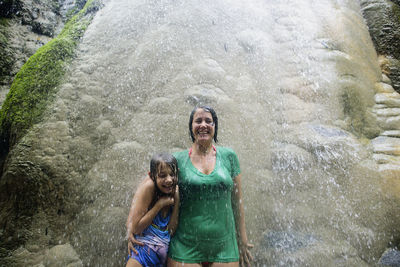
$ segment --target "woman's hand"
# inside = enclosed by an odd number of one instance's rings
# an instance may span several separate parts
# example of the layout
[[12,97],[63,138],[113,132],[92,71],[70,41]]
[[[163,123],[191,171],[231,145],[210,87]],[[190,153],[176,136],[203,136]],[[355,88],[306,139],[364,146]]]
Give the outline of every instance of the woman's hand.
[[132,232],[131,232],[128,238],[128,254],[131,255],[131,251],[135,253],[137,255],[138,253],[136,249],[135,250],[134,245],[144,246],[142,245],[145,245],[141,242],[136,240]]
[[176,185],[175,193],[174,195],[174,199],[175,203],[179,203],[180,199],[179,192],[179,187],[180,186]]
[[239,248],[240,262],[240,266],[251,266],[251,261],[253,261],[253,258],[250,252],[250,248],[251,250],[254,246],[253,244],[245,243],[239,243]]
[[168,229],[171,236],[173,236],[174,235],[178,225],[179,209],[180,202],[179,195],[179,188],[177,184],[175,191],[174,198],[174,205],[170,219],[168,226]]

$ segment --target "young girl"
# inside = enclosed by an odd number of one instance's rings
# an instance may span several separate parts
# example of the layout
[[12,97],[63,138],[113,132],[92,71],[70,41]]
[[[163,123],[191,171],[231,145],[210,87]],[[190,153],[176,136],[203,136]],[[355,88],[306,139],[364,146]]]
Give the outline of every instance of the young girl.
[[[166,266],[166,261],[170,238],[177,227],[178,222],[179,194],[177,184],[177,177],[178,171],[177,162],[174,156],[166,153],[162,153],[153,155],[150,164],[150,170],[149,174],[139,186],[133,199],[127,222],[127,231],[129,238],[128,250],[129,254],[126,267],[140,266]],[[134,242],[134,247],[131,242]]]

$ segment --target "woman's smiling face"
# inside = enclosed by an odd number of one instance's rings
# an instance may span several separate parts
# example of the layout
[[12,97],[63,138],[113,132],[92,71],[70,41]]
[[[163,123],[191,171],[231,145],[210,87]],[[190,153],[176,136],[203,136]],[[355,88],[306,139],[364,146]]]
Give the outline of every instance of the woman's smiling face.
[[212,140],[214,136],[214,132],[215,128],[213,119],[211,113],[203,109],[199,108],[195,113],[193,117],[192,127],[192,131],[195,139],[195,142],[212,142]]

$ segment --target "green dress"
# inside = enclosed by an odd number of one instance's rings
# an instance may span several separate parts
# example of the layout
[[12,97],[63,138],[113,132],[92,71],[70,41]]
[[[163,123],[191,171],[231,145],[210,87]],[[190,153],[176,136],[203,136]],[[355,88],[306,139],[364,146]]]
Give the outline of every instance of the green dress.
[[233,180],[240,172],[240,168],[238,159],[235,153],[232,149],[223,147],[216,147],[216,162],[215,167],[212,173],[208,175],[202,173],[194,167],[190,159],[188,150],[175,153],[174,155],[177,159],[179,171],[178,175],[179,179],[180,199],[179,223],[176,232],[171,240],[168,255],[175,261],[188,263],[211,262],[234,262],[239,261],[239,255],[236,238],[235,222],[232,207],[231,198],[231,194],[233,187]]

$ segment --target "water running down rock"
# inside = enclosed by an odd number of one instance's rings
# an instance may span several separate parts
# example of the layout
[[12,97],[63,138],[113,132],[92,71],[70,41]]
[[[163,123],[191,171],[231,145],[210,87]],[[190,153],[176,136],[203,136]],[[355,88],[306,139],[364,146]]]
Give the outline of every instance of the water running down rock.
[[[231,146],[237,151],[242,167],[248,230],[258,265],[275,266],[369,266],[375,264],[388,246],[399,238],[399,189],[395,187],[400,168],[382,169],[385,159],[376,158],[382,155],[397,156],[395,152],[387,154],[386,146],[398,129],[389,120],[395,112],[397,98],[385,81],[358,2],[348,1],[309,0],[289,1],[155,1],[109,0],[97,14],[84,36],[78,54],[43,121],[35,126],[11,152],[0,184],[3,206],[2,213],[23,226],[0,234],[12,240],[19,240],[25,252],[9,256],[17,261],[23,259],[20,255],[31,255],[31,259],[54,247],[53,254],[63,245],[68,249],[72,261],[89,266],[121,266],[124,262],[126,247],[124,224],[135,187],[145,174],[149,157],[155,151],[177,151],[188,147],[190,143],[186,128],[189,113],[195,103],[206,103],[215,107],[220,117],[220,144]],[[28,199],[34,203],[29,226],[20,217]],[[37,186],[39,199],[21,193]],[[45,261],[37,258],[36,265]]]

